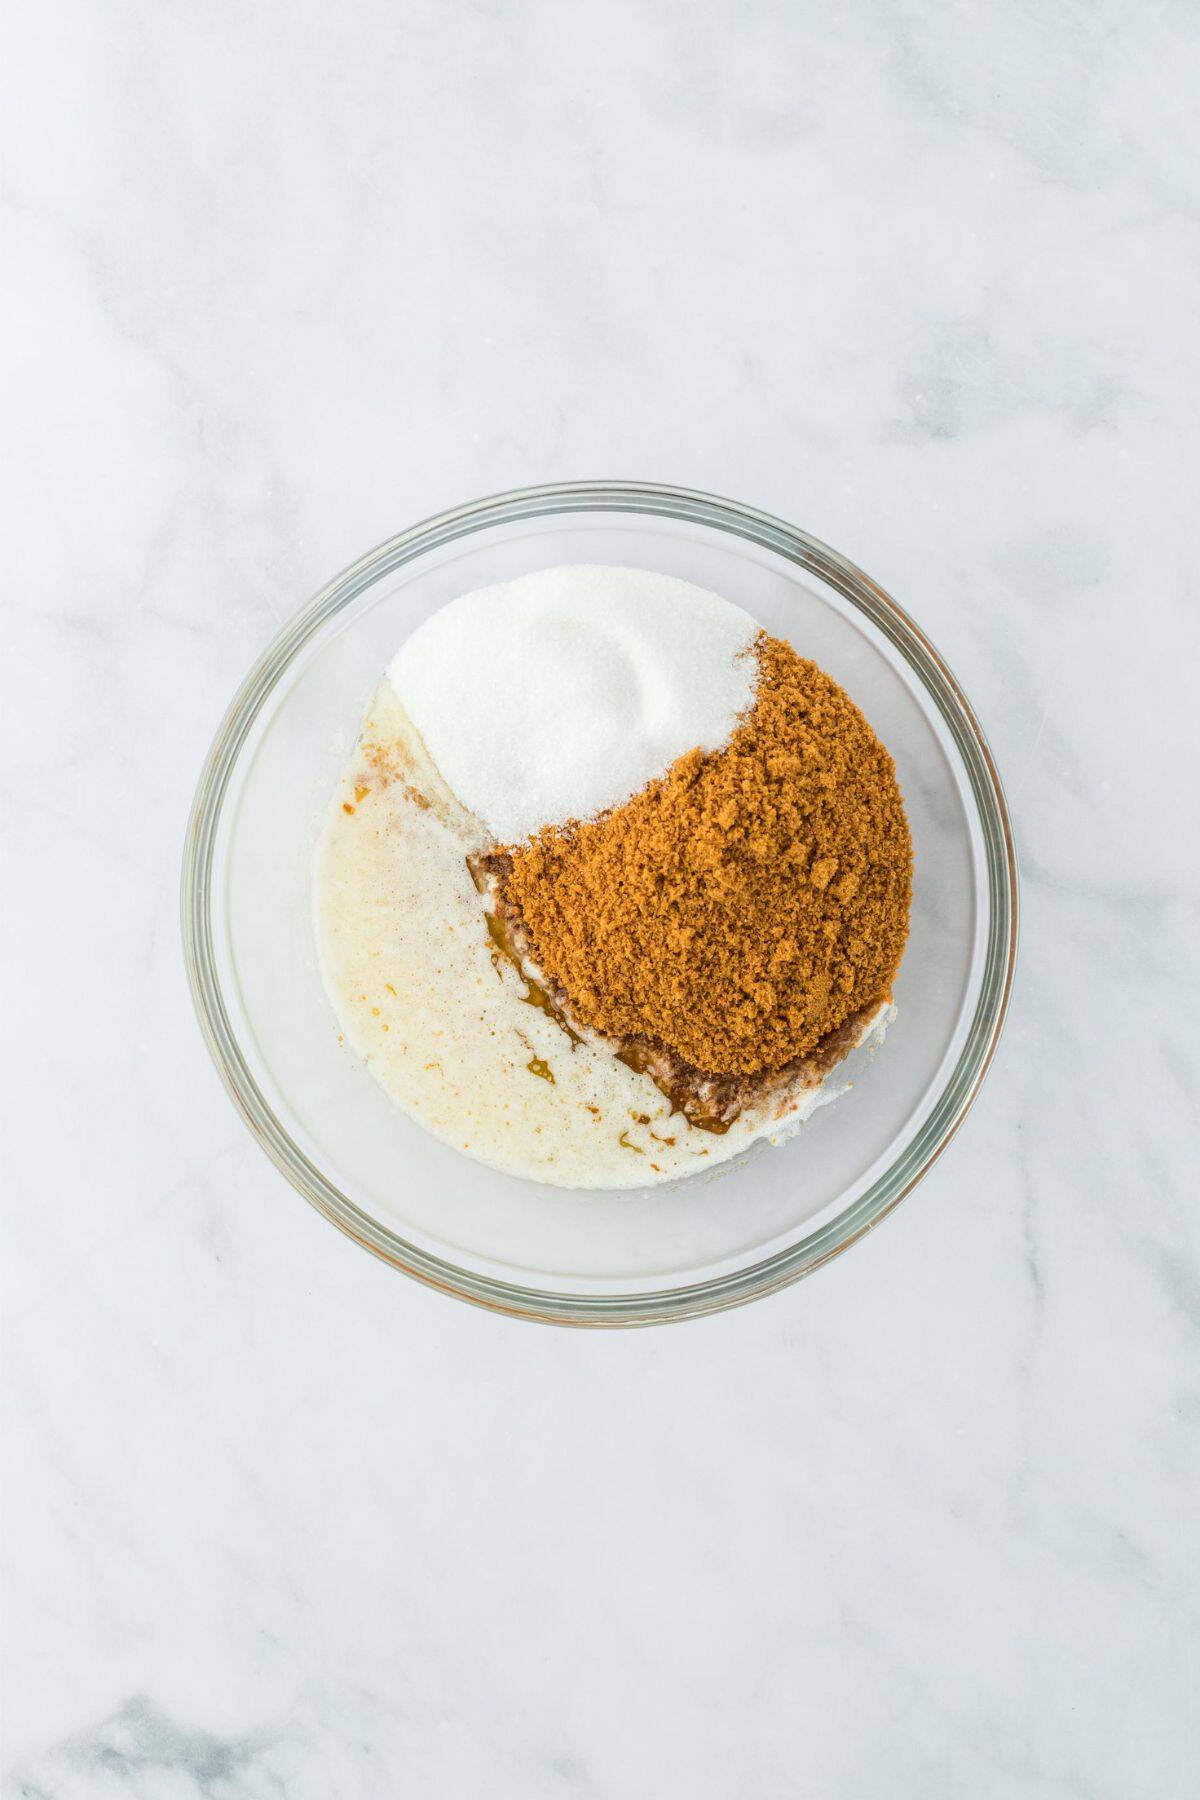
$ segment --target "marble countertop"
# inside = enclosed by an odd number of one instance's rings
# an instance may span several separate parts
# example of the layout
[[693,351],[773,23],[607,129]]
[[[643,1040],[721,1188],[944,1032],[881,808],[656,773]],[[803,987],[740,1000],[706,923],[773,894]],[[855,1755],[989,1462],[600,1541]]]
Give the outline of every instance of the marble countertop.
[[[3,76],[8,647],[4,667],[8,1119],[0,1153],[5,1210],[4,1794],[18,1800],[354,1800],[412,1794],[521,1800],[641,1796],[1171,1800],[1195,1789],[1199,1626],[1200,1300],[1195,1189],[1197,472],[1200,443],[1200,11],[1187,3],[849,4],[408,4],[200,6],[66,0],[10,16]],[[779,512],[847,552],[915,612],[973,696],[1007,782],[1023,856],[1025,917],[1019,985],[1001,1054],[962,1135],[893,1220],[815,1279],[747,1310],[660,1332],[571,1335],[498,1320],[420,1289],[367,1257],[304,1206],[248,1138],[209,1065],[191,1015],[176,930],[179,852],[194,779],[218,718],[251,659],[312,590],[368,546],[433,510],[512,485],[600,474],[710,488]]]

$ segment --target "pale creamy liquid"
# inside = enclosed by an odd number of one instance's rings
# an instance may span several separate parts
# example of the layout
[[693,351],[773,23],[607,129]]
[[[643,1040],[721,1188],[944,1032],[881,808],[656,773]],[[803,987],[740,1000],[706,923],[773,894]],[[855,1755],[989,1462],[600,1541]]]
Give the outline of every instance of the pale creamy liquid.
[[[769,1110],[748,1108],[722,1136],[691,1126],[650,1080],[593,1043],[574,1041],[546,1011],[529,1002],[527,984],[489,935],[484,905],[466,865],[468,852],[490,847],[490,837],[446,788],[390,683],[385,680],[376,694],[324,826],[315,868],[314,909],[320,968],[344,1038],[395,1103],[440,1139],[499,1170],[553,1184],[584,1188],[638,1188],[670,1180],[726,1162],[758,1137],[783,1138],[840,1089],[818,1085]],[[868,1024],[863,1037],[882,1034],[892,1010],[884,1006]]]

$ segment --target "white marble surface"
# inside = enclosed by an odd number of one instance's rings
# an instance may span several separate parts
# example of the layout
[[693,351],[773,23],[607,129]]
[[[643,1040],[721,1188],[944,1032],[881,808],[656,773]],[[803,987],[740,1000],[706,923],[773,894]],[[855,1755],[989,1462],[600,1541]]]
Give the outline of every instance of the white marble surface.
[[[352,1800],[413,1794],[515,1800],[641,1796],[1165,1800],[1197,1791],[1199,1312],[1195,1176],[1197,486],[1200,282],[1200,11],[1192,0],[703,4],[149,3],[30,0],[9,13],[2,69],[7,653],[4,660],[5,1123],[4,1764],[18,1800]],[[421,1290],[369,1259],[302,1205],[249,1140],[209,1067],[189,1011],[176,933],[177,862],[191,785],[220,712],[252,657],[313,588],[366,547],[431,510],[514,484],[600,473],[700,485],[775,509],[849,552],[915,610],[975,698],[1008,782],[1026,867],[1023,967],[1003,1053],[962,1136],[896,1217],[834,1267],[774,1300],[690,1327],[576,1336],[497,1320]]]

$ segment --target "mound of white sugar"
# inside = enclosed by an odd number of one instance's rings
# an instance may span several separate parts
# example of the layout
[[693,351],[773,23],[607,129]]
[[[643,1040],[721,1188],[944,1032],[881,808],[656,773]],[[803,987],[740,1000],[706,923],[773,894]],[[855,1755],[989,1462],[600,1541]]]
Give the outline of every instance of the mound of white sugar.
[[447,784],[502,842],[519,841],[545,825],[591,817],[626,800],[689,750],[720,748],[752,696],[757,663],[747,652],[760,628],[745,611],[689,583],[655,573],[604,566],[572,566],[547,570],[465,595],[439,610],[404,644],[388,669],[389,678]]

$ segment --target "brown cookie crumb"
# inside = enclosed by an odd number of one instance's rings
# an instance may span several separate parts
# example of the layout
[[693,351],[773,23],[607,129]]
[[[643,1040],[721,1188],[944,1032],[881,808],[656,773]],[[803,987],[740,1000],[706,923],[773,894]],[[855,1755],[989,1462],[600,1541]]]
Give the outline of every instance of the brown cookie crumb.
[[615,1037],[637,1036],[661,1044],[700,1070],[743,1076],[775,1071],[811,1051],[853,1016],[888,998],[907,936],[912,874],[911,840],[892,760],[852,701],[833,680],[785,643],[762,634],[755,645],[760,670],[754,703],[721,751],[692,751],[632,799],[597,820],[549,829],[507,852],[505,893],[520,912],[535,960],[587,1026]]

